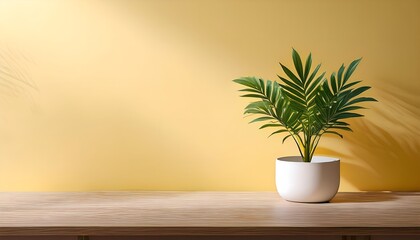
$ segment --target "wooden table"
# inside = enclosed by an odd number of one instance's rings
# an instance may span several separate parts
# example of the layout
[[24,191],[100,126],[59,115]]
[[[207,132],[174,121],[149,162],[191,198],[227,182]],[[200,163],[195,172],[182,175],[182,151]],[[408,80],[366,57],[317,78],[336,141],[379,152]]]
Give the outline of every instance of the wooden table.
[[400,235],[399,239],[420,239],[420,193],[390,193],[386,192],[366,193],[339,193],[331,203],[313,204],[292,203],[284,201],[274,192],[59,192],[42,193],[22,192],[2,192],[0,196],[0,240],[30,239],[87,239],[94,240],[175,239],[294,239],[357,239],[390,239],[386,235]]

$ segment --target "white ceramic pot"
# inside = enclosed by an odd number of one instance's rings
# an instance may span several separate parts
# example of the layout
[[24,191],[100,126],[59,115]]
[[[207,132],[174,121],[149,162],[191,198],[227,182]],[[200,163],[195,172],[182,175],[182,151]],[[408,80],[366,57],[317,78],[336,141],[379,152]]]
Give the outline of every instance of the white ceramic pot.
[[311,163],[303,162],[301,156],[292,156],[290,157],[281,157],[276,160],[276,185],[279,195],[286,200],[296,202],[328,202],[334,197],[338,190],[340,182],[340,160],[336,158],[325,157],[321,156],[313,156]]

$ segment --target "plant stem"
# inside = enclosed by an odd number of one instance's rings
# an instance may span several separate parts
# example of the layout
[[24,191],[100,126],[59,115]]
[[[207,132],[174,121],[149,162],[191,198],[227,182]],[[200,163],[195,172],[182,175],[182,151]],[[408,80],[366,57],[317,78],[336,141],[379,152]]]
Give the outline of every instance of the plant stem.
[[319,133],[315,136],[312,152],[311,150],[311,155],[313,156],[316,149],[320,140],[320,139],[323,134],[324,133]]
[[[301,148],[301,144],[298,143],[297,139],[299,140],[299,139],[300,138],[296,138],[294,134],[290,133],[292,136],[292,137],[294,140],[297,146],[301,156],[302,156],[303,159],[303,154]],[[302,141],[298,141],[300,142]]]
[[305,148],[303,160],[305,162],[310,162],[311,160],[311,141],[312,137],[309,135],[307,136],[306,137]]

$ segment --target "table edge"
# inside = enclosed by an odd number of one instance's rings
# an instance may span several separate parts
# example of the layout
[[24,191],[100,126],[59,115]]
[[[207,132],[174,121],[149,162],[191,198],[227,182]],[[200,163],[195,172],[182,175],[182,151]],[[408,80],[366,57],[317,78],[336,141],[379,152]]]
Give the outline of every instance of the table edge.
[[164,236],[180,236],[184,235],[207,236],[232,236],[255,235],[259,236],[282,235],[420,235],[420,227],[128,227],[120,226],[122,227],[85,226],[83,227],[0,227],[0,236],[18,236],[37,235],[41,236],[52,235],[81,235],[98,236],[102,235],[127,236],[151,236],[155,235]]

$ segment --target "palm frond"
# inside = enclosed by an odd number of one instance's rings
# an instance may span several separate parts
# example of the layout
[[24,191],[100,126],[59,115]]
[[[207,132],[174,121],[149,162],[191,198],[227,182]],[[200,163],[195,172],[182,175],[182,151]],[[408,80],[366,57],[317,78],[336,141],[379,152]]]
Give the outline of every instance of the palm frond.
[[[241,97],[257,98],[258,100],[250,103],[245,108],[244,114],[255,114],[260,115],[249,123],[269,121],[271,122],[265,124],[260,128],[273,127],[281,127],[283,130],[288,131],[292,129],[292,127],[296,125],[298,113],[290,107],[290,101],[279,84],[277,82],[269,80],[265,81],[259,78],[253,77],[242,77],[233,81],[246,87],[238,91],[247,92],[253,92],[250,94],[241,95]],[[283,132],[285,131],[275,131],[271,135]]]
[[360,95],[369,90],[369,86],[354,87],[362,81],[350,82],[350,78],[362,59],[353,60],[347,68],[342,64],[336,74],[334,71],[329,78],[325,78],[325,72],[319,73],[321,65],[319,63],[312,71],[312,54],[308,55],[304,64],[298,52],[293,48],[292,55],[294,71],[280,63],[281,68],[286,76],[277,75],[281,82],[272,81],[254,77],[242,77],[233,81],[246,87],[238,91],[244,92],[243,97],[257,99],[245,107],[244,113],[258,116],[250,122],[264,122],[260,128],[280,128],[270,134],[289,133],[283,138],[283,142],[290,138],[294,140],[304,161],[310,161],[322,135],[327,134],[333,134],[343,138],[342,134],[336,131],[352,131],[348,119],[364,116],[354,111],[365,109],[360,103],[376,101],[373,97],[361,97]]

